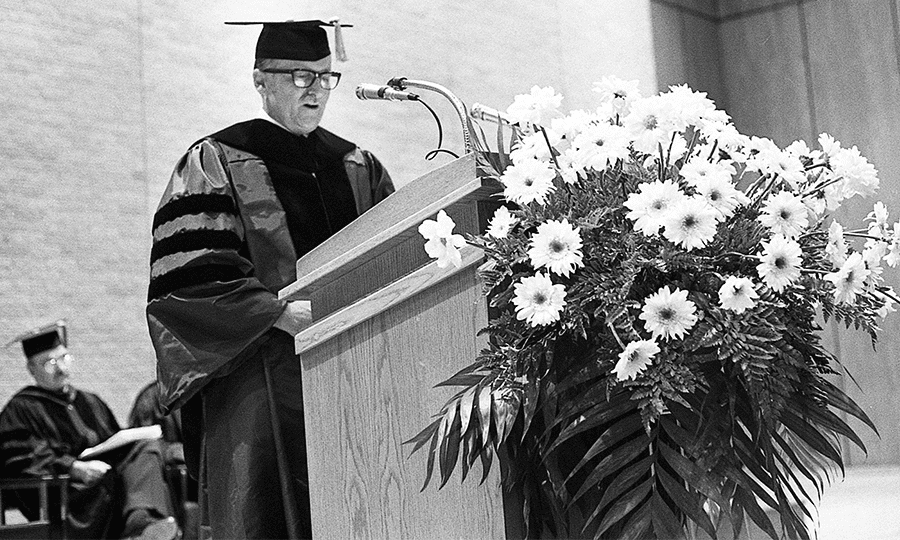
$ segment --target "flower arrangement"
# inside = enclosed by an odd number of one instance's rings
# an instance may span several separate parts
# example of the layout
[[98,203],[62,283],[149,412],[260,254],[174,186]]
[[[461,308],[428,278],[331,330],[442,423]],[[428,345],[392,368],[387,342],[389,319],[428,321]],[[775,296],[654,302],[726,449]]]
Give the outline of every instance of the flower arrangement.
[[[479,269],[490,308],[489,345],[471,365],[440,384],[460,388],[425,429],[407,443],[428,453],[426,487],[438,462],[442,486],[459,464],[463,479],[479,459],[485,478],[496,454],[502,455],[504,485],[522,494],[522,515],[531,536],[618,538],[675,538],[698,528],[715,538],[720,527],[731,526],[736,538],[747,517],[771,537],[811,538],[817,501],[832,471],[843,467],[838,437],[842,435],[864,449],[863,442],[836,412],[844,412],[875,428],[863,410],[827,379],[840,365],[821,342],[819,322],[833,319],[868,333],[875,344],[879,320],[893,310],[898,295],[883,280],[883,267],[900,265],[900,221],[890,226],[886,206],[877,202],[860,229],[846,229],[831,216],[847,198],[872,195],[879,185],[876,169],[853,147],[847,148],[825,133],[814,150],[800,140],[782,149],[768,139],[742,135],[706,95],[678,85],[651,97],[641,97],[637,82],[608,77],[597,83],[598,109],[558,114],[562,98],[551,89],[534,87],[530,94],[518,96],[506,112],[516,135],[508,164],[479,155],[482,168],[503,183],[503,199],[484,235],[462,237],[444,212],[420,225],[428,253],[442,265],[459,264],[459,248],[465,242],[482,249],[488,261]],[[766,507],[778,512],[780,525],[769,520]]]

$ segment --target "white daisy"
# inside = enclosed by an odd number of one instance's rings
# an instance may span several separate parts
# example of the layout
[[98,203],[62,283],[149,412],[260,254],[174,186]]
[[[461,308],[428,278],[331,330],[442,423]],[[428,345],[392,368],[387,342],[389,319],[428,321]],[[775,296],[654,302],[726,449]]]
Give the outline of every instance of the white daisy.
[[825,249],[825,253],[836,268],[841,267],[847,258],[848,250],[848,246],[843,233],[843,227],[836,221],[832,221],[829,227],[828,234],[828,240]]
[[673,112],[671,108],[671,103],[664,100],[658,95],[637,100],[632,103],[630,112],[622,120],[622,124],[629,134],[632,140],[632,146],[636,151],[652,155],[658,155],[660,145],[664,151],[668,148],[675,130],[671,123]]
[[674,114],[671,119],[675,131],[682,131],[689,126],[699,125],[702,121],[708,121],[719,123],[727,121],[727,115],[722,111],[716,111],[714,102],[708,98],[706,93],[692,90],[687,84],[670,86],[668,92],[661,94],[662,99],[668,103]]
[[867,227],[867,231],[869,235],[881,237],[885,235],[889,229],[888,222],[888,209],[880,200],[873,205],[873,211],[868,214],[865,219],[870,222]]
[[504,196],[507,200],[519,204],[526,204],[532,202],[544,203],[549,193],[555,189],[553,183],[556,173],[547,162],[536,160],[528,160],[510,166],[506,168],[500,179],[505,187]]
[[[551,152],[543,133],[539,132],[525,134],[515,144],[510,154],[511,163],[517,164],[532,160],[550,161],[551,157]],[[551,145],[558,142],[551,139]]]
[[641,340],[628,344],[623,352],[619,354],[619,359],[613,370],[616,376],[617,380],[622,381],[635,378],[650,365],[655,355],[660,352],[660,348],[655,340]]
[[875,193],[879,186],[879,181],[875,167],[864,157],[860,153],[857,147],[853,146],[852,148],[839,150],[835,155],[830,157],[829,162],[833,171],[836,175],[844,178],[843,187],[844,191],[843,195],[845,199],[858,195],[869,196]]
[[652,333],[654,338],[662,337],[667,340],[673,338],[680,339],[698,320],[695,303],[687,299],[687,291],[676,288],[674,292],[666,286],[646,299],[639,318],[645,321],[645,328]]
[[705,199],[707,204],[715,210],[722,219],[727,219],[733,215],[738,207],[750,203],[749,198],[732,184],[731,180],[713,176],[705,176],[695,181],[694,185],[697,195]]
[[439,268],[444,268],[452,264],[458,268],[462,266],[461,254],[458,249],[465,245],[465,239],[460,235],[451,233],[456,223],[442,210],[438,212],[436,220],[424,220],[418,228],[419,233],[426,239],[425,250],[430,257],[435,258]]
[[590,168],[601,171],[614,164],[619,160],[628,157],[628,137],[623,127],[605,123],[587,125],[574,139],[572,145],[573,152],[570,157],[577,168],[585,169]]
[[885,256],[884,260],[889,266],[893,268],[900,264],[900,220],[894,224],[892,233],[890,239],[889,253]]
[[731,310],[738,314],[742,313],[746,310],[755,306],[758,295],[751,280],[745,277],[729,276],[725,281],[718,291],[720,306],[724,309]]
[[883,281],[883,267],[881,264],[882,259],[888,254],[888,247],[884,242],[872,240],[869,240],[861,254],[864,266],[868,270],[869,274],[865,279],[866,290],[871,291],[876,289]]
[[514,225],[518,223],[518,219],[510,213],[506,206],[500,206],[494,213],[489,223],[487,234],[498,239],[506,238],[509,232]]
[[769,163],[781,153],[780,149],[770,138],[752,136],[746,141],[747,147],[746,149],[749,153],[746,163],[747,169],[757,171],[764,174],[768,173]]
[[532,326],[546,325],[559,320],[561,311],[566,304],[565,299],[566,292],[564,286],[560,284],[553,284],[548,274],[540,274],[530,277],[524,277],[514,286],[515,296],[512,300],[519,320],[525,320]]
[[762,242],[763,254],[760,258],[761,262],[756,267],[757,272],[767,286],[777,292],[782,292],[786,286],[790,285],[801,276],[802,251],[800,245],[795,241],[777,233],[767,242]]
[[796,189],[805,182],[806,178],[805,168],[801,160],[796,156],[784,151],[779,150],[776,152],[770,152],[765,154],[765,161],[764,172],[777,175],[788,183],[792,189]]
[[851,304],[855,302],[857,295],[862,293],[865,288],[865,281],[869,275],[869,271],[866,267],[861,253],[854,253],[849,256],[845,262],[837,272],[830,273],[825,275],[824,279],[831,282],[835,286],[834,295],[837,302],[842,303]]
[[552,132],[562,139],[573,140],[575,136],[597,120],[597,116],[586,111],[582,110],[574,110],[564,117],[560,118],[556,118],[551,121],[551,128],[548,133]]
[[841,146],[840,142],[835,140],[832,136],[826,133],[821,133],[818,139],[818,142],[823,151],[826,156],[831,157],[837,154],[837,152],[841,150]]
[[717,179],[731,183],[732,178],[736,173],[734,166],[726,162],[721,162],[711,163],[703,157],[698,156],[694,156],[685,163],[681,168],[679,173],[689,185],[695,186],[701,181],[711,179]]
[[512,122],[524,126],[528,124],[540,125],[544,121],[548,121],[557,112],[563,98],[561,94],[557,94],[552,87],[542,88],[534,85],[529,94],[516,95],[512,104],[508,107],[506,112]]
[[686,198],[684,194],[673,181],[667,179],[664,183],[659,181],[640,183],[640,191],[631,194],[623,205],[631,211],[626,216],[634,222],[634,229],[648,236],[656,235],[663,224],[663,218],[669,209],[676,206]]
[[782,191],[767,198],[761,214],[757,220],[775,234],[781,234],[789,238],[794,238],[800,235],[808,226],[808,209],[801,198],[788,191]]
[[893,306],[894,303],[893,298],[897,297],[894,292],[892,287],[887,287],[885,292],[881,293],[880,296],[884,301],[883,305],[875,312],[883,319],[886,318],[888,314],[898,311]]
[[568,277],[577,268],[583,266],[581,249],[582,243],[578,228],[573,228],[565,218],[561,221],[550,220],[539,225],[536,233],[532,236],[531,247],[528,251],[532,266],[536,269],[547,267],[551,272]]
[[687,197],[678,204],[670,208],[663,217],[663,236],[674,243],[689,251],[698,248],[702,248],[712,240],[716,233],[717,219],[717,212],[707,202],[703,197]]
[[641,98],[639,87],[639,82],[635,80],[626,81],[613,76],[604,76],[600,81],[595,83],[593,90],[600,95],[600,103],[610,103],[617,114],[622,115],[627,114],[630,104],[637,99]]
[[811,150],[805,141],[801,140],[796,140],[786,147],[783,151],[798,158],[803,158],[818,159],[822,157],[822,152],[817,150]]

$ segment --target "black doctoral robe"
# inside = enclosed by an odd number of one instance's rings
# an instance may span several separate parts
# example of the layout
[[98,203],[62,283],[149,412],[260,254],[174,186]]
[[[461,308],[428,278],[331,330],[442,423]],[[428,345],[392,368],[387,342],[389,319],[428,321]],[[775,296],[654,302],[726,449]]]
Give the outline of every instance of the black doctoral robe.
[[147,311],[149,330],[156,350],[162,403],[170,410],[181,406],[186,458],[192,471],[205,470],[200,479],[208,494],[208,517],[214,537],[264,538],[309,536],[310,528],[300,365],[294,353],[292,336],[272,326],[286,305],[277,298],[277,292],[295,280],[295,261],[393,191],[392,181],[373,155],[319,127],[307,137],[296,136],[267,120],[254,120],[232,126],[195,144],[177,165],[154,218],[151,276]]
[[[120,429],[113,414],[105,402],[93,393],[73,389],[68,393],[48,390],[35,386],[28,386],[13,396],[0,414],[0,459],[2,463],[2,475],[8,477],[37,476],[69,473],[72,464],[83,450],[104,440]],[[69,531],[72,538],[105,538],[116,528],[115,520],[118,512],[118,494],[114,477],[110,474],[103,482],[89,488],[74,482],[70,484],[69,499]],[[37,495],[33,493],[20,497],[19,506],[24,515],[31,520],[38,518]]]

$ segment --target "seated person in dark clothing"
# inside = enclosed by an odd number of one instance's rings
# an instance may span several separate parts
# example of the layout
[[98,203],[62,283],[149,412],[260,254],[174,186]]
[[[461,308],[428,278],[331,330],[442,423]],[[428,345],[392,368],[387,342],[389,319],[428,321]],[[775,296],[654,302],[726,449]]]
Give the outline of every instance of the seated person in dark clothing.
[[[175,410],[169,414],[165,414],[161,405],[159,388],[157,382],[153,381],[140,390],[136,397],[128,418],[129,427],[133,428],[157,425],[161,427],[165,450],[165,462],[168,466],[185,464],[180,410]],[[175,484],[176,480],[169,477],[170,486],[174,491],[177,504],[182,504],[197,501],[197,481],[189,476],[186,480],[186,500],[181,500],[182,495],[177,491],[181,484]]]
[[[120,429],[115,417],[105,402],[95,394],[77,389],[69,384],[71,357],[68,351],[65,324],[61,321],[16,337],[12,343],[20,340],[27,360],[27,368],[36,384],[26,387],[11,398],[0,414],[0,476],[11,477],[69,474],[70,478],[68,529],[71,538],[137,537],[147,539],[175,539],[181,534],[172,516],[170,498],[164,481],[161,442],[157,440],[139,440],[83,460],[78,457],[86,449],[104,441]],[[23,497],[18,505],[28,519],[36,518],[36,503]]]

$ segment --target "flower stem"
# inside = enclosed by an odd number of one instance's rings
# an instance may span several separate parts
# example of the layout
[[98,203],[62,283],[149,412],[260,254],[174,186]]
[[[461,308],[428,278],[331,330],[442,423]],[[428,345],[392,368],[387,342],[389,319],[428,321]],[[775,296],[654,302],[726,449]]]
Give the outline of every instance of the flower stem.
[[541,132],[548,147],[550,154],[552,160],[557,170],[561,169],[560,168],[555,155],[554,150],[549,140],[549,138],[544,127],[542,126],[538,126]]
[[607,324],[620,347],[624,350],[626,349],[626,345],[624,343],[618,335],[614,326],[609,322],[607,322]]

